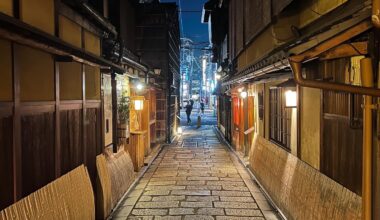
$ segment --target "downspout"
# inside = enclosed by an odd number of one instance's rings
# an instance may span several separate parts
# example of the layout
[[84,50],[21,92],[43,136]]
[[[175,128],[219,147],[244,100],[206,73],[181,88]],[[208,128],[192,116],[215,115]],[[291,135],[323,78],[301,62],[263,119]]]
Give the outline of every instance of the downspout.
[[[372,104],[372,96],[364,95],[363,116],[363,152],[362,185],[362,219],[368,220],[372,220],[372,110],[375,108]],[[366,87],[374,87],[373,79],[372,60],[369,58],[362,58],[360,62],[361,75],[362,85]]]
[[380,0],[373,0],[372,5],[372,14],[371,18],[372,20],[372,24],[378,29],[380,29]]

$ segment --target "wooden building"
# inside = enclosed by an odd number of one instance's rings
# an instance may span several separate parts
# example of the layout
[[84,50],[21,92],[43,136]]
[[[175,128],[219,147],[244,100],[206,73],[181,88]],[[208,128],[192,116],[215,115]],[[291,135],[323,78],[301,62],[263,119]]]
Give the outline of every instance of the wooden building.
[[[118,1],[96,0],[82,1],[60,0],[2,0],[0,4],[0,189],[0,211],[12,204],[23,204],[22,198],[38,195],[40,191],[49,194],[50,185],[58,184],[56,189],[63,190],[59,185],[66,178],[83,178],[82,183],[86,183],[88,174],[90,184],[75,196],[88,197],[86,209],[94,218],[96,209],[96,215],[98,219],[106,218],[135,178],[133,169],[138,170],[144,163],[134,150],[142,150],[142,160],[150,152],[151,142],[157,144],[166,139],[155,139],[166,134],[165,120],[171,117],[171,137],[175,134],[176,102],[177,93],[169,88],[178,84],[177,71],[178,27],[175,4],[162,6],[163,18],[170,13],[174,16],[163,22],[166,27],[166,54],[170,49],[172,58],[167,57],[166,61],[170,65],[164,66],[146,64],[139,55],[142,45],[135,47],[141,39],[137,37],[144,32],[137,22],[139,14],[130,14],[140,7],[146,8],[137,1]],[[136,121],[130,119],[135,109],[133,100],[137,97],[143,97],[144,105],[140,131],[131,129]],[[149,138],[139,138],[144,142],[135,143],[132,136],[144,129]],[[157,76],[158,69],[162,69],[162,85],[156,85],[150,78]],[[145,85],[140,92],[136,87],[140,81]],[[144,44],[152,45],[152,39],[144,39]],[[171,79],[174,84],[163,85],[166,79]],[[71,216],[80,219],[80,212]],[[66,186],[66,192],[57,192],[64,194],[71,189]],[[171,103],[169,112],[166,103]],[[17,210],[25,214],[22,207]],[[157,129],[156,126],[156,105],[157,107]]]
[[[380,219],[380,188],[379,157],[377,109],[367,110],[365,106],[373,100],[375,104],[380,94],[377,83],[379,70],[378,17],[378,1],[353,0],[349,1],[322,1],[274,0],[270,1],[248,0],[215,1],[211,0],[204,5],[203,22],[211,22],[213,44],[215,61],[219,64],[222,77],[219,101],[218,124],[219,129],[234,148],[249,161],[249,166],[255,176],[284,216],[290,219]],[[223,49],[227,42],[228,50]],[[368,118],[371,113],[374,117]]]
[[178,6],[174,3],[159,3],[153,0],[153,3],[143,5],[138,11],[136,31],[136,52],[148,65],[155,69],[160,69],[160,71],[149,77],[152,82],[158,86],[155,87],[156,107],[156,137],[158,141],[165,140],[170,143],[177,133],[177,128],[179,124],[179,109],[180,63],[180,57],[179,53],[180,47],[180,38],[178,14]]

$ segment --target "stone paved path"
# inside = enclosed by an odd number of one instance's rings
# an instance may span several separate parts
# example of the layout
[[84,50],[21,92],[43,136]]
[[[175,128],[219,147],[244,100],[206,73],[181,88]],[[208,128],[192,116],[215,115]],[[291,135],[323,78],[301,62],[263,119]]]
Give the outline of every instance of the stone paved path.
[[184,133],[176,142],[169,146],[164,148],[132,192],[127,196],[114,213],[112,219],[194,219],[200,220],[205,219],[227,220],[242,219],[279,219],[261,192],[256,183],[252,181],[250,176],[245,167],[240,164],[235,156],[217,138],[211,126],[204,126],[197,130],[190,127],[185,128]]

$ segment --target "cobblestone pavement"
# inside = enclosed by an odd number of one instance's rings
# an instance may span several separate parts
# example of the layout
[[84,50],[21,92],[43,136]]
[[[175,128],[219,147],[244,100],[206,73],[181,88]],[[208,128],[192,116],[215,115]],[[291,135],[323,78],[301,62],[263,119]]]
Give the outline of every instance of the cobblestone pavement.
[[218,140],[211,126],[203,126],[198,129],[186,127],[182,136],[169,146],[165,147],[149,168],[137,185],[121,203],[113,215],[113,219],[183,219],[187,220],[194,219],[200,220],[205,219],[227,220],[263,219],[279,219],[257,185],[251,178],[245,167],[241,165],[233,153],[229,151],[227,147]]

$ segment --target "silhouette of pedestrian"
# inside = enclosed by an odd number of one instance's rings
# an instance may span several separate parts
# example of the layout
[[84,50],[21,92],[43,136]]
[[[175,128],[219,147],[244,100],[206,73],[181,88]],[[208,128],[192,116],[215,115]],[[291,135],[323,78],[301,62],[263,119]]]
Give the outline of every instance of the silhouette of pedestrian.
[[191,121],[190,117],[193,106],[189,103],[188,102],[186,106],[185,106],[187,118],[187,123],[190,124],[191,122]]

